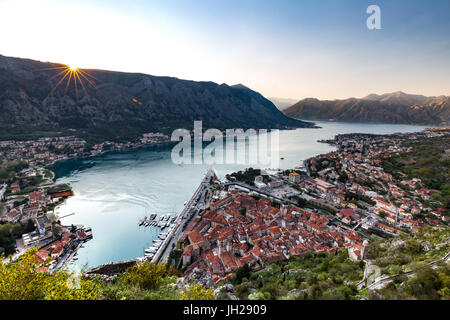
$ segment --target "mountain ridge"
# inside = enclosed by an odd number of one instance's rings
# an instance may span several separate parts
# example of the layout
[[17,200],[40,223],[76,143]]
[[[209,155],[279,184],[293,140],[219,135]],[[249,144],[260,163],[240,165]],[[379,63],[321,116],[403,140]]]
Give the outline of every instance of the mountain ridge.
[[450,97],[445,95],[428,97],[421,95],[408,94],[400,91],[383,94],[371,94],[362,98],[351,98],[335,100],[320,100],[313,98],[308,98],[301,100],[287,109],[283,110],[284,114],[291,117],[304,120],[323,120],[357,122],[368,122],[381,123],[404,124],[441,125],[446,125],[450,124]]
[[178,128],[191,129],[195,120],[203,120],[203,128],[216,128],[220,129],[233,128],[260,128],[275,129],[301,127],[313,127],[314,124],[293,119],[284,115],[267,98],[243,85],[233,86],[206,81],[199,82],[171,77],[93,69],[81,69],[94,86],[84,79],[85,93],[79,81],[76,87],[74,82],[66,83],[68,76],[59,86],[55,87],[62,76],[57,74],[67,66],[57,63],[43,62],[27,59],[0,56],[0,134],[7,137],[10,133],[27,134],[39,131],[62,131],[71,129],[89,136],[108,139],[133,139],[145,132],[156,131],[168,133]]

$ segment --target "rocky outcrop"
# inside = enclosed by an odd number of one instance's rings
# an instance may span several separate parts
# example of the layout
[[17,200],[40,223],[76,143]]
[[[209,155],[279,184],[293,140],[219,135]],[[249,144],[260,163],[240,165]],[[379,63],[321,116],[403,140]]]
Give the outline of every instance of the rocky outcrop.
[[226,284],[222,286],[221,286],[214,290],[214,299],[217,300],[239,300],[239,298],[235,296],[234,291],[234,286],[231,284]]
[[181,289],[186,286],[192,284],[201,284],[203,287],[208,288],[212,288],[212,289],[216,288],[216,284],[214,280],[212,279],[211,275],[208,271],[195,267],[193,271],[186,276],[182,277],[177,280],[177,289]]

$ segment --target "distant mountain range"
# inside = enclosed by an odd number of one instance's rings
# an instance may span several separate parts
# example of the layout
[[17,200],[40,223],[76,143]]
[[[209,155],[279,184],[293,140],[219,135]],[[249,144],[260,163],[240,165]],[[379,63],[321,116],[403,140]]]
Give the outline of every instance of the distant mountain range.
[[283,110],[288,108],[296,103],[298,100],[286,98],[271,97],[268,98],[279,110],[283,111]]
[[372,94],[360,99],[352,98],[342,100],[324,101],[312,98],[302,100],[284,110],[283,113],[288,116],[299,119],[310,120],[323,120],[338,121],[411,124],[436,125],[446,125],[450,124],[450,96],[427,97],[420,95],[407,94],[399,91],[382,95]]
[[312,123],[304,122],[287,117],[277,109],[273,103],[258,93],[240,84],[232,86],[210,82],[199,82],[135,73],[116,72],[100,70],[83,70],[94,85],[93,87],[81,76],[86,90],[85,93],[79,81],[76,86],[73,80],[67,85],[68,76],[57,86],[64,74],[57,75],[66,65],[24,59],[0,56],[0,137],[19,136],[69,130],[100,139],[109,138],[125,139],[134,138],[145,132],[156,131],[170,133],[177,128],[192,128],[194,120],[203,120],[203,128],[256,128],[313,127]]

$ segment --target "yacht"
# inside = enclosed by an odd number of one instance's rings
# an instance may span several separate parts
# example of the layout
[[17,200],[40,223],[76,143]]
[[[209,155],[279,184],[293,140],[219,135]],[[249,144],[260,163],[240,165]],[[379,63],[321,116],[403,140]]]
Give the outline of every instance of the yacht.
[[167,232],[163,232],[165,233],[160,233],[158,237],[163,240],[166,239],[166,238],[168,234]]
[[157,252],[157,248],[153,246],[148,248],[145,250],[145,253],[155,253]]

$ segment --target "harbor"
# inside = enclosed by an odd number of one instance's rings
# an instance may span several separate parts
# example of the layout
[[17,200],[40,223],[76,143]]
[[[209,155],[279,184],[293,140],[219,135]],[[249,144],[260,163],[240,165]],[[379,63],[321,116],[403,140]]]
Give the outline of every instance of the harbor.
[[192,216],[201,208],[201,204],[206,194],[206,192],[210,187],[210,182],[212,178],[217,178],[215,171],[213,169],[209,169],[202,180],[200,184],[190,198],[184,205],[183,209],[177,216],[172,218],[174,220],[167,232],[160,233],[157,240],[154,240],[155,245],[151,247],[145,252],[147,259],[148,259],[155,263],[162,262],[166,262],[170,252]]
[[[147,259],[152,259],[162,245],[164,241],[167,237],[170,232],[172,231],[176,217],[171,215],[170,213],[166,214],[159,214],[154,213],[149,216],[147,216],[138,221],[139,226],[144,227],[150,227],[159,228],[161,232],[159,234],[157,238],[153,240],[151,246],[144,250],[144,257]],[[164,232],[162,231],[168,228],[168,231]]]

